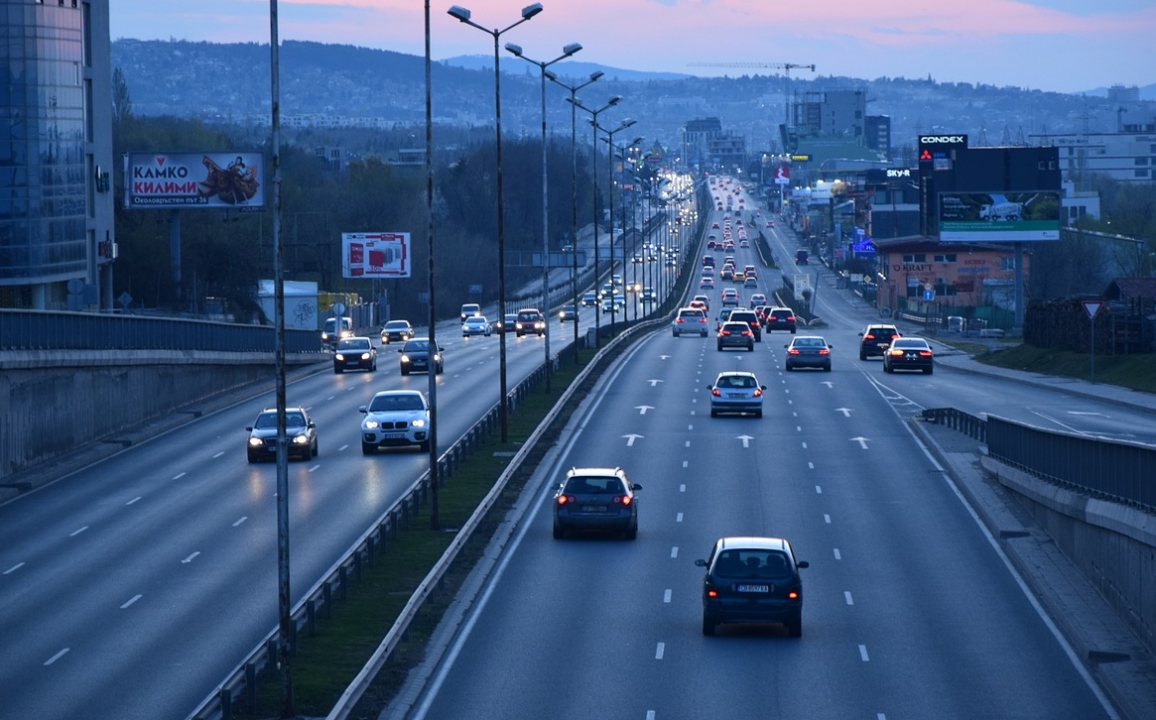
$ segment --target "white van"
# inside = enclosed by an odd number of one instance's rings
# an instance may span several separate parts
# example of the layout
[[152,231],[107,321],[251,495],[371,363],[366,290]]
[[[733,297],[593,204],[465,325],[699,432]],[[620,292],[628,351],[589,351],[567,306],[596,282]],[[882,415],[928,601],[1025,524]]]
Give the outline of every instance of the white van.
[[466,303],[461,306],[461,322],[464,323],[467,318],[474,316],[479,316],[482,314],[480,305],[476,303]]

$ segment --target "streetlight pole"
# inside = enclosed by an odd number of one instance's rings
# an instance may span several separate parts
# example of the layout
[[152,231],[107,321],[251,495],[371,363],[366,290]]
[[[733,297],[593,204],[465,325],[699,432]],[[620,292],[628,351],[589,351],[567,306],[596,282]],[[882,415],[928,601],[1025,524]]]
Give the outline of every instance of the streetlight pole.
[[[552,60],[543,62],[530,59],[524,55],[521,46],[508,42],[505,46],[510,53],[539,67],[541,71],[541,111],[542,115],[541,134],[543,222],[542,233],[542,260],[543,264],[542,311],[547,319],[544,336],[545,354],[545,392],[549,393],[551,389],[550,381],[551,375],[550,350],[549,255],[548,234],[549,230],[548,217],[547,148],[546,95],[546,67],[567,58],[583,48],[579,43],[568,44],[563,49],[563,54]],[[576,304],[574,322],[576,327],[578,325]]]
[[[502,34],[529,20],[544,10],[540,2],[522,8],[521,19],[503,29],[488,29],[472,21],[470,10],[454,5],[447,11],[449,15],[470,26],[480,30],[492,36],[494,41],[495,79],[496,153],[498,273],[498,316],[505,319],[505,264],[501,138],[500,70],[499,65],[499,39]],[[504,326],[499,338],[499,375],[500,391],[499,410],[501,442],[508,443],[508,428],[506,348],[506,329]]]
[[[614,258],[614,233],[615,229],[614,220],[614,171],[613,164],[614,154],[613,135],[635,124],[635,120],[628,118],[622,121],[618,127],[609,130],[597,124],[596,120],[591,121],[595,131],[595,146],[594,151],[597,155],[597,131],[601,130],[607,134],[609,177],[608,195],[610,236],[611,301],[610,307],[612,328],[616,321],[616,305],[614,301],[614,284],[613,280]],[[623,297],[625,301],[625,289],[624,289]],[[635,141],[640,142],[641,138]]]
[[[543,70],[545,77],[566,89],[570,92],[572,128],[572,211],[573,237],[571,246],[572,250],[572,278],[573,300],[575,311],[573,327],[574,339],[574,363],[579,365],[580,359],[578,351],[579,333],[579,325],[578,318],[580,317],[578,291],[578,219],[577,182],[576,125],[576,91],[596,81],[604,75],[602,71],[592,72],[587,81],[575,86],[570,86],[561,82],[555,74],[547,70]],[[594,310],[597,319],[598,308],[596,302]]]
[[[594,285],[598,290],[600,279],[600,257],[598,232],[600,219],[598,200],[597,175],[597,118],[600,113],[618,104],[622,98],[616,95],[611,97],[605,105],[597,109],[591,109],[584,106],[575,97],[567,98],[573,108],[579,108],[592,115],[591,123],[595,125],[594,130],[592,149],[592,170],[594,194],[593,202],[594,208]],[[595,313],[595,348],[599,348],[600,340],[600,309],[596,304]],[[612,285],[611,301],[613,305],[613,287]]]

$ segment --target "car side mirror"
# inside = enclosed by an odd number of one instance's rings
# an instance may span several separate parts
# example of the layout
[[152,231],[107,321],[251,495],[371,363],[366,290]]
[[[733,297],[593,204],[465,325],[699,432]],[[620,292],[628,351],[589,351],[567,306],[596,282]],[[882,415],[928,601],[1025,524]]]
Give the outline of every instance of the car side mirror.
[[859,337],[863,337],[863,334],[865,334],[861,332],[859,333],[858,334]]
[[244,429],[248,432],[252,432],[253,428],[254,427],[249,426]]
[[310,428],[315,428],[315,422],[311,420],[307,423],[307,427]]
[[766,385],[762,385],[761,384],[760,389],[765,390],[767,389],[767,387]]
[[695,559],[694,563],[696,567],[705,567],[708,565],[707,564],[706,560],[702,559]]
[[713,389],[713,386],[710,384],[708,384],[708,385],[704,387],[709,390]]
[[832,349],[833,347],[833,345],[829,344],[827,346],[828,349]]
[[399,353],[402,353],[403,351],[404,350],[400,348],[396,351]]
[[367,406],[360,406],[358,409],[359,412],[365,414],[367,413]]
[[439,352],[444,352],[444,347],[443,347],[439,345],[438,348]]
[[783,348],[788,348],[790,347],[789,342],[788,344],[784,344]]
[[642,485],[636,483],[632,483],[631,486],[632,491],[642,490]]
[[804,569],[809,567],[809,562],[807,561],[797,561],[795,566],[799,569]]

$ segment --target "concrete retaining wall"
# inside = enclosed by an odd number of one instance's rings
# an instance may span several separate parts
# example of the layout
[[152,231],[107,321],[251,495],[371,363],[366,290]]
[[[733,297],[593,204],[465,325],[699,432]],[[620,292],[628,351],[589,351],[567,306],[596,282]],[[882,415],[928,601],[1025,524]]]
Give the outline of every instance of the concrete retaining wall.
[[[103,352],[8,352],[0,361],[0,483],[38,464],[97,441],[117,442],[117,434],[175,411],[173,410],[262,380],[274,388],[274,357],[268,353]],[[318,362],[319,357],[287,359],[289,363]]]
[[1061,550],[1095,586],[1149,648],[1156,648],[1156,517],[1123,505],[1103,501],[1056,486],[985,456],[982,461],[984,468],[1020,497],[1024,505]]

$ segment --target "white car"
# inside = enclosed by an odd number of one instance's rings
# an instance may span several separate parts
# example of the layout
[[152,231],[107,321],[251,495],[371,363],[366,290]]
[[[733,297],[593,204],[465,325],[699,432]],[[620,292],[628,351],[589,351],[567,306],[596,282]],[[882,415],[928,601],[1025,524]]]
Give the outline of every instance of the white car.
[[358,411],[366,415],[361,424],[361,445],[363,454],[369,455],[384,447],[403,447],[417,445],[421,451],[428,451],[430,447],[430,423],[429,406],[424,395],[415,389],[377,392],[368,406],[361,406]]
[[491,325],[487,318],[483,316],[473,316],[466,319],[462,326],[462,331],[463,337],[469,337],[473,335],[482,335],[487,337],[491,335]]

